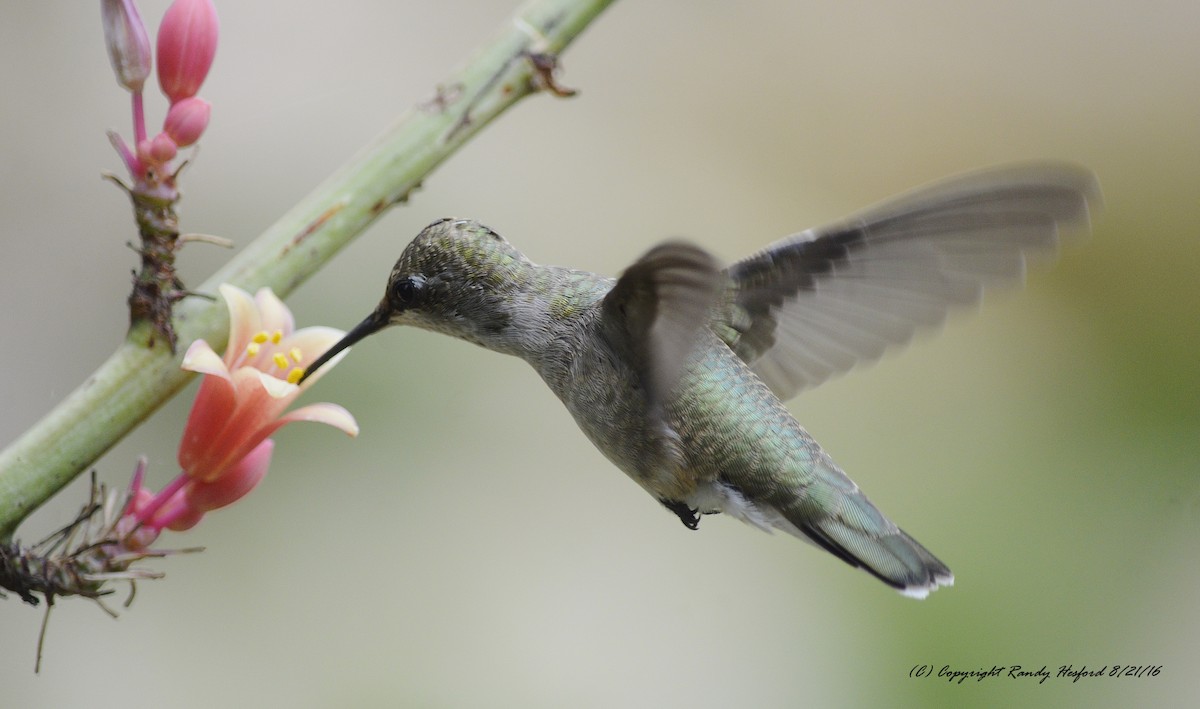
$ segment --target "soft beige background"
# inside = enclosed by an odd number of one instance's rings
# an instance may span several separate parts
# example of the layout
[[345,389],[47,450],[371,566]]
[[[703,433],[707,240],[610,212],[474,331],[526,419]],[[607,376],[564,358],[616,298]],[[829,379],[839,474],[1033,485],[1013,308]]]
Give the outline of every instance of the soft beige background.
[[[1200,7],[1194,2],[694,2],[618,2],[567,54],[563,81],[582,92],[570,102],[538,96],[504,117],[288,301],[302,322],[352,326],[376,303],[392,261],[421,226],[442,215],[478,217],[537,260],[615,273],[659,238],[685,235],[729,259],[932,178],[992,163],[1042,156],[1075,160],[1097,170],[1108,200],[1092,241],[1068,248],[1055,268],[1035,268],[1025,292],[988,300],[978,317],[957,317],[942,336],[797,399],[792,408],[881,507],[952,566],[959,584],[916,603],[802,544],[714,517],[692,534],[597,454],[525,364],[426,333],[391,331],[363,344],[308,397],[345,403],[363,426],[357,442],[321,427],[297,425],[281,433],[271,476],[247,500],[164,542],[208,547],[202,555],[165,561],[166,580],[141,586],[134,606],[114,622],[86,601],[62,601],[50,623],[43,674],[31,675],[40,613],[12,598],[0,603],[0,705],[7,707],[401,707],[1186,706],[1196,702],[1200,579],[1200,375],[1200,197]],[[61,0],[0,5],[1,442],[10,441],[85,378],[122,338],[133,230],[126,199],[98,174],[120,168],[103,131],[128,131],[127,100],[108,70],[95,4]],[[212,126],[184,183],[183,228],[248,241],[409,105],[431,98],[436,83],[508,17],[516,1],[358,2],[221,2],[222,44],[203,96],[215,104]],[[947,683],[907,677],[918,663],[942,667],[1162,664],[1158,678]],[[124,485],[138,453],[150,455],[155,486],[168,480],[191,389],[97,464],[104,481]],[[20,530],[33,541],[77,510],[86,490],[77,483]],[[228,255],[201,244],[182,253],[185,279],[196,284]],[[144,13],[155,26],[166,2],[145,2]]]

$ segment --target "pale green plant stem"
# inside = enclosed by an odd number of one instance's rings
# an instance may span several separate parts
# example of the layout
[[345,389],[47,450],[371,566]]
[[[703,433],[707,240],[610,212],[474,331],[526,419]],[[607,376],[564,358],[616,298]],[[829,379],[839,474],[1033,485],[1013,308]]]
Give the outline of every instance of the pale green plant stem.
[[[528,53],[558,54],[613,0],[534,0],[519,10],[494,39],[440,86],[435,98],[411,110],[195,290],[214,294],[221,283],[231,283],[251,291],[266,285],[282,297],[292,291],[391,206],[406,200],[410,192],[437,166],[490,121],[525,96],[538,90],[540,80]],[[152,347],[145,344],[152,339],[146,327],[132,328],[126,341],[88,379],[42,419],[0,454],[0,541],[8,540],[21,520],[79,474],[186,384],[191,374],[183,371],[160,336]],[[227,313],[224,304],[190,297],[175,308],[175,325],[182,348],[195,339],[204,339],[219,351],[227,340]]]

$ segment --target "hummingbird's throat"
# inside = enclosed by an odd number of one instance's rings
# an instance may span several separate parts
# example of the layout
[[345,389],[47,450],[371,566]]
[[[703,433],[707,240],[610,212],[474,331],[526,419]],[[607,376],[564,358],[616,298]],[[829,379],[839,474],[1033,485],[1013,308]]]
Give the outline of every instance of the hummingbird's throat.
[[[282,341],[283,334],[281,330],[276,330],[271,333],[260,331],[254,335],[245,349],[244,358],[245,362],[265,372],[270,373],[293,384],[298,383],[305,373],[304,368],[296,365],[303,360],[303,352],[297,347],[293,347],[285,353],[281,351],[275,351],[274,345],[278,345]],[[280,373],[271,372],[269,367],[253,361],[270,354],[271,363]]]

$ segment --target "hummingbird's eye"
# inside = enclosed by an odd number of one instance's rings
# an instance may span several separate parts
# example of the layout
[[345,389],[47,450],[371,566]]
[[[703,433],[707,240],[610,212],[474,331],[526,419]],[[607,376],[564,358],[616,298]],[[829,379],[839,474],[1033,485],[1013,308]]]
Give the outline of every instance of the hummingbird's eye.
[[392,305],[398,309],[409,307],[416,301],[425,284],[425,277],[418,275],[414,275],[401,279],[394,283],[389,294]]

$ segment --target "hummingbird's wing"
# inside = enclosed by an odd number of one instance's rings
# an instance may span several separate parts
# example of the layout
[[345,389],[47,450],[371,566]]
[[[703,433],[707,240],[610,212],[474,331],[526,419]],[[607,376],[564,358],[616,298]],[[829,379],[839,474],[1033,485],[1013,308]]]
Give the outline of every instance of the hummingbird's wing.
[[624,271],[601,305],[602,324],[609,340],[636,372],[647,394],[650,412],[659,412],[674,386],[699,335],[707,325],[710,311],[716,303],[724,278],[716,261],[708,252],[687,243],[672,241],[654,247]]
[[1019,282],[1023,277],[1025,256],[1054,251],[1060,229],[1087,228],[1089,205],[1099,204],[1099,187],[1091,171],[1066,164],[1040,163],[989,169],[926,186],[880,204],[842,222],[790,236],[727,268],[732,285],[731,301],[713,328],[783,401],[861,363],[876,360],[889,347],[907,342],[918,329],[940,324],[951,307],[978,303],[984,286]]

